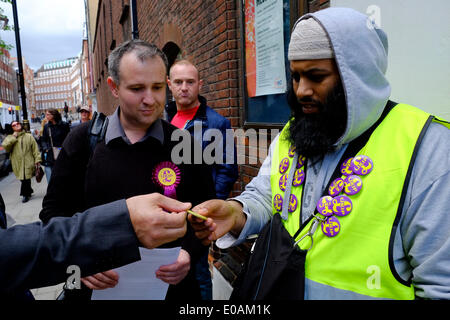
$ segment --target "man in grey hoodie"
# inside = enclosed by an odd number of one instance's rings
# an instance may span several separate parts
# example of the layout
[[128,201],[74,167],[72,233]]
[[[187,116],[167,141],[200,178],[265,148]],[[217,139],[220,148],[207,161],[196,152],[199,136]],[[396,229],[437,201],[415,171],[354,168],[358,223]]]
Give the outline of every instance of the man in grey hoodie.
[[[450,217],[448,210],[450,203],[450,137],[449,124],[411,106],[390,101],[390,85],[385,77],[388,47],[386,33],[371,24],[366,16],[348,8],[330,8],[302,16],[294,26],[288,52],[292,80],[289,96],[291,118],[281,133],[271,144],[268,155],[258,173],[241,195],[228,201],[210,200],[192,209],[209,217],[206,223],[189,216],[199,236],[206,243],[215,240],[218,247],[225,248],[241,243],[250,235],[260,233],[266,224],[279,218],[292,239],[305,254],[303,298],[308,299],[379,299],[450,298]],[[264,280],[265,262],[259,270]]]

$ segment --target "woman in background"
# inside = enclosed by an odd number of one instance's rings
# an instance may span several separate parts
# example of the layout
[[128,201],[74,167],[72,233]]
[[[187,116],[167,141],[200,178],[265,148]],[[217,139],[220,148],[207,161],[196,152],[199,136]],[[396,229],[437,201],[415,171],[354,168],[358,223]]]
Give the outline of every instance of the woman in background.
[[21,202],[25,203],[29,200],[33,192],[31,185],[31,178],[34,176],[36,168],[40,166],[41,158],[38,146],[34,138],[31,134],[24,131],[21,123],[17,121],[14,121],[10,124],[13,130],[13,134],[8,135],[3,141],[2,145],[6,151],[10,153],[10,157],[13,171],[15,175],[21,182],[20,196],[24,197]]

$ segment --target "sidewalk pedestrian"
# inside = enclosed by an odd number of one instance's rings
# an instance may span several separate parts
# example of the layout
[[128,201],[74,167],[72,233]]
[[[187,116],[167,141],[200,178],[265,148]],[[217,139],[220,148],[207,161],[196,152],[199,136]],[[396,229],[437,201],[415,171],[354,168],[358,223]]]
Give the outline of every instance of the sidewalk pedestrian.
[[89,122],[87,121],[91,120],[91,111],[89,107],[90,106],[84,105],[80,108],[80,116],[81,116],[80,120],[78,120],[74,122],[71,123],[71,129],[82,123]]
[[22,202],[27,202],[30,198],[33,192],[31,185],[31,178],[34,176],[36,168],[40,166],[41,158],[38,146],[35,139],[31,134],[24,131],[21,123],[17,121],[12,121],[11,126],[14,132],[5,138],[2,144],[5,150],[10,153],[12,168],[15,175],[21,182],[20,196],[23,197]]
[[49,109],[46,113],[46,118],[47,122],[44,126],[41,140],[41,144],[43,151],[43,164],[45,167],[45,171],[48,183],[50,182],[52,170],[53,167],[59,152],[58,150],[62,147],[64,140],[68,134],[70,130],[69,126],[66,122],[62,121],[61,115],[58,110],[54,109]]

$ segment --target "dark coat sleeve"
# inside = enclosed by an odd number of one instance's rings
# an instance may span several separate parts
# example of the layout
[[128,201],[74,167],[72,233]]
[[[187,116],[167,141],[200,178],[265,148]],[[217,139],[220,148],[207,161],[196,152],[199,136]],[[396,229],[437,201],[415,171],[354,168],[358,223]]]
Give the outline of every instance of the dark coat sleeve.
[[29,288],[33,288],[57,284],[66,281],[68,277],[67,268],[71,265],[76,265],[80,267],[82,277],[131,263],[140,259],[138,247],[139,243],[132,226],[125,200],[119,200],[109,204],[92,208],[71,218],[55,218],[45,225],[40,222],[24,225],[18,225],[6,230],[0,229],[0,293]]

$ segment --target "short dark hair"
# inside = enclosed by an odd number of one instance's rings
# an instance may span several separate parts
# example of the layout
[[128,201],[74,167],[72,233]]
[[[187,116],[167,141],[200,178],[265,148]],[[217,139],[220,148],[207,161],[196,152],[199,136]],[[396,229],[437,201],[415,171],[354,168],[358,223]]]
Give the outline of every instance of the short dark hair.
[[137,39],[134,39],[124,42],[114,49],[110,54],[108,58],[108,72],[112,79],[118,84],[120,83],[119,67],[122,58],[126,53],[135,52],[136,55],[141,61],[158,56],[163,60],[167,75],[168,64],[168,60],[165,54],[155,45],[142,40]]

